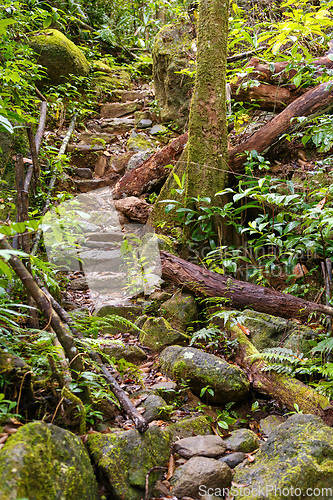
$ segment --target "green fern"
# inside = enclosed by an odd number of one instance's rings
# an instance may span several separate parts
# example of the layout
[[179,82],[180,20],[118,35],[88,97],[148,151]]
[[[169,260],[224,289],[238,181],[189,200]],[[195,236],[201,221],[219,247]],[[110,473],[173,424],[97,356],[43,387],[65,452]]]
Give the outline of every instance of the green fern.
[[311,351],[311,354],[320,353],[326,355],[330,354],[332,352],[333,348],[333,337],[329,337],[331,338],[326,338],[318,343]]
[[75,318],[75,327],[86,337],[91,337],[97,339],[98,336],[103,330],[116,327],[117,328],[126,327],[124,328],[130,330],[134,329],[139,333],[144,333],[143,330],[138,327],[131,321],[127,319],[117,315],[111,315],[106,317],[89,316],[81,318]]

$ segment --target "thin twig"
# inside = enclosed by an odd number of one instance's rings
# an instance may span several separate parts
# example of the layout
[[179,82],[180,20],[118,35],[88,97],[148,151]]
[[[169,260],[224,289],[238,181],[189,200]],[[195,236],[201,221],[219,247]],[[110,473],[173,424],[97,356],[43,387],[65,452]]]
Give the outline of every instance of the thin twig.
[[147,473],[146,475],[145,486],[145,500],[148,500],[149,498],[149,478],[151,473],[156,470],[167,470],[167,467],[157,466],[153,466],[155,467],[150,468]]

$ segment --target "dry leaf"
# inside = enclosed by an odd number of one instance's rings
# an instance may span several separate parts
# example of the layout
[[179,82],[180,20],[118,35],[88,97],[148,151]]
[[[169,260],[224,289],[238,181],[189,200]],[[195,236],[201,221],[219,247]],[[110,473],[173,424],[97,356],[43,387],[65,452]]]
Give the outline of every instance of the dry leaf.
[[175,469],[175,464],[174,455],[172,454],[171,453],[168,465],[167,477],[165,478],[168,480],[170,480],[174,473]]
[[110,152],[106,151],[104,151],[103,154],[105,156],[112,156]]
[[242,331],[245,335],[250,335],[250,330],[246,327],[245,326],[240,324],[241,323],[237,323],[237,325]]
[[299,263],[294,267],[293,271],[293,275],[294,274],[296,278],[300,278],[305,276],[308,272],[308,271],[305,265]]
[[0,444],[1,444],[5,443],[9,436],[7,433],[6,435],[5,435],[1,437],[0,438]]
[[327,201],[327,197],[326,196],[317,204],[316,208],[320,210],[324,207]]
[[298,152],[298,157],[305,162],[307,161],[307,159],[304,151],[300,150]]
[[249,453],[245,453],[246,456],[249,462],[253,462],[255,461],[255,457],[251,456],[253,455]]

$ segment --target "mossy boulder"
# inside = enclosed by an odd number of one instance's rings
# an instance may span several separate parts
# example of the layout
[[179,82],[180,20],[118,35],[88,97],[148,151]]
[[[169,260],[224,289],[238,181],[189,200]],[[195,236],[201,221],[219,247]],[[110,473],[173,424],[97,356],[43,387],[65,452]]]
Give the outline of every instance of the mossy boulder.
[[146,333],[140,333],[139,339],[142,344],[148,347],[154,351],[160,351],[166,346],[181,342],[185,340],[185,337],[178,331],[173,328],[169,322],[162,317],[152,317],[147,319],[147,320],[142,327],[142,330]]
[[98,488],[88,454],[80,438],[68,431],[40,421],[36,421],[19,428],[17,432],[9,437],[0,454],[0,496],[2,500],[15,500],[19,498],[29,498],[29,500],[58,500],[62,499],[71,500],[98,500]]
[[[260,351],[267,348],[273,348],[278,346],[282,346],[291,350],[296,353],[301,352],[307,356],[312,347],[310,342],[316,337],[316,331],[309,327],[286,319],[255,311],[245,311],[241,313],[241,317],[239,322],[250,330],[250,334],[249,338],[256,348]],[[240,313],[237,310],[238,317]]]
[[190,63],[191,59],[188,55],[192,53],[194,59],[195,53],[192,48],[193,44],[193,37],[190,31],[191,27],[188,23],[181,22],[164,26],[156,36],[154,40],[153,51],[153,72],[155,92],[156,98],[161,108],[161,118],[162,122],[174,122],[181,130],[187,122],[189,114],[189,105],[191,97],[191,90],[194,84],[194,79],[187,74],[178,73],[186,69],[193,71],[195,65]]
[[130,88],[131,84],[131,78],[128,72],[123,68],[119,66],[110,65],[106,59],[95,61],[92,66],[92,71],[96,73],[96,75],[94,79],[96,87],[104,91],[111,91],[115,89],[126,89]]
[[[333,498],[333,429],[327,426],[320,417],[312,415],[295,414],[273,431],[257,453],[255,462],[244,468],[240,465],[235,468],[236,472],[233,481],[238,484],[248,486],[237,494],[238,499],[257,500],[265,499],[274,500],[289,499],[295,496],[291,494],[291,487],[297,496],[308,499],[319,498]],[[311,489],[313,493],[307,493],[307,489]]]
[[197,319],[198,310],[196,302],[194,297],[187,293],[177,292],[161,306],[160,311],[162,313],[163,317],[167,319],[171,324],[175,328],[185,331],[187,327],[191,325],[191,323]]
[[[87,445],[93,461],[107,491],[114,500],[141,500],[144,496],[146,475],[149,469],[154,466],[164,466],[168,463],[172,442],[171,434],[163,431],[158,426],[152,426],[145,433],[141,434],[136,430],[127,431],[110,434],[91,434],[88,438]],[[154,484],[159,474],[154,473],[150,475],[150,484]]]
[[224,441],[227,447],[227,449],[238,452],[250,453],[259,448],[259,441],[258,437],[254,432],[249,429],[238,429],[233,431]]
[[120,341],[113,341],[115,342],[102,344],[100,346],[102,353],[110,357],[114,357],[116,360],[123,359],[134,364],[139,364],[146,360],[147,356],[146,354],[139,346],[135,345],[125,344]]
[[42,80],[41,84],[49,84],[56,85],[61,83],[67,79],[71,74],[77,76],[86,76],[89,72],[90,68],[89,64],[81,50],[62,33],[55,29],[47,29],[32,34],[29,41],[30,45],[37,55],[37,63],[46,68],[47,78]]
[[241,400],[247,393],[249,389],[249,382],[243,371],[237,367],[216,356],[191,347],[182,347],[178,345],[168,347],[161,352],[160,359],[161,371],[170,377],[178,380],[182,379],[187,380],[194,394],[199,395],[203,388],[209,386],[214,392],[213,396],[206,391],[205,397],[213,403],[220,404],[224,404],[231,401],[235,402]]

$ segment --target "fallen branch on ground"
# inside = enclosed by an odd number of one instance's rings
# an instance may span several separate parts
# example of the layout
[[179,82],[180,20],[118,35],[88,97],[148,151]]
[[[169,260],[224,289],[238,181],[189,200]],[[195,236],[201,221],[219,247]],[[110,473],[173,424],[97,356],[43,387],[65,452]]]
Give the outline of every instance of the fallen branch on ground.
[[161,253],[162,273],[162,277],[194,293],[195,295],[206,298],[211,297],[223,297],[226,301],[226,305],[237,309],[251,308],[257,311],[287,318],[293,318],[302,320],[306,320],[311,315],[315,313],[333,316],[333,308],[323,305],[301,299],[292,295],[283,293],[250,283],[237,280],[229,276],[224,276],[205,269],[180,258],[163,251]]

